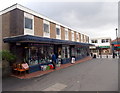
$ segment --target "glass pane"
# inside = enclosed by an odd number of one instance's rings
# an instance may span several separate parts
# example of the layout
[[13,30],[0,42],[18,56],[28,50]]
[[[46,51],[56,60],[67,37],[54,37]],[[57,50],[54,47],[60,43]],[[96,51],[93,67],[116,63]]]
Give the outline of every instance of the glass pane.
[[44,24],[44,32],[49,33],[49,25],[48,24]]
[[60,29],[58,28],[56,28],[56,34],[59,35],[60,35]]
[[30,60],[29,65],[33,65],[38,64],[38,48],[36,47],[31,47],[30,52]]
[[25,28],[32,29],[32,19],[26,18],[25,19]]

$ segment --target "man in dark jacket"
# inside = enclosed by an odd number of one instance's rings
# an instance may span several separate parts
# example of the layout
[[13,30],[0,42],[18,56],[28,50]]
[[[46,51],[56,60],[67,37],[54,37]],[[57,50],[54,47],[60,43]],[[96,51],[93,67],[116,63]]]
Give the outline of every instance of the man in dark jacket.
[[54,67],[55,70],[56,68],[56,56],[53,52],[52,57],[52,63]]

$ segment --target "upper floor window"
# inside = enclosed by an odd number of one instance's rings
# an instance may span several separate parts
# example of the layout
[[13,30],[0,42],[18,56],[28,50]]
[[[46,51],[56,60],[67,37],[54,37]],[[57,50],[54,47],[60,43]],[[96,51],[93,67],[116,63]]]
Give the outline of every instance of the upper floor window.
[[106,43],[109,42],[109,39],[102,39],[101,41],[102,43]]
[[65,30],[65,39],[68,40],[68,32],[69,31]]
[[82,34],[81,37],[82,42],[84,42],[84,34]]
[[25,17],[25,28],[29,29],[33,29],[33,26],[32,28],[33,24],[33,20],[29,18]]
[[74,42],[74,32],[72,32],[72,39]]
[[79,41],[79,33],[76,33],[76,39],[78,43]]
[[59,35],[60,35],[60,29],[58,28],[56,28],[56,34]]
[[49,33],[49,25],[45,23],[44,24],[44,29],[43,27],[44,31],[44,32]]
[[97,40],[91,40],[92,43],[97,43]]

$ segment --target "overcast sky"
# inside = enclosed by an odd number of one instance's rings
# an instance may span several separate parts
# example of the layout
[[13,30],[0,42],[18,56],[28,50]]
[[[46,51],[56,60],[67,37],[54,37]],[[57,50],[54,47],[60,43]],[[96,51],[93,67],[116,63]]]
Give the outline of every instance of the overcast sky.
[[14,0],[9,0],[12,1],[7,3],[6,0],[3,0],[2,3],[6,3],[1,5],[0,6],[0,10],[1,10],[15,3],[18,3],[35,11],[50,18],[74,29],[89,36],[91,37],[89,38],[104,37],[110,37],[113,39],[115,39],[116,34],[115,32],[115,28],[118,28],[118,0],[114,0],[114,3],[113,0],[109,0],[109,2],[105,0],[101,2],[97,0],[96,1],[94,0],[92,2],[88,2],[88,0],[85,2],[65,2],[42,2],[33,0],[29,0],[29,3],[28,0],[20,0],[19,2]]

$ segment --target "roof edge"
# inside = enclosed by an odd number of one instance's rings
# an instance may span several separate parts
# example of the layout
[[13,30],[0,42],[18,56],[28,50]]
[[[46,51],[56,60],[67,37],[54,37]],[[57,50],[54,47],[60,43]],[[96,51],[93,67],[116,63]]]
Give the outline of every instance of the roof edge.
[[11,6],[4,9],[0,11],[0,15],[4,14],[16,8],[17,8],[18,3],[12,5]]
[[81,34],[83,34],[89,37],[89,36],[85,34],[80,32],[80,31],[73,29],[72,28],[62,24],[47,17],[43,15],[42,15],[39,13],[24,6],[20,4],[17,3],[13,5],[1,11],[0,10],[0,15],[4,14],[12,10],[17,8],[32,15],[37,16],[44,19],[48,21],[56,24],[64,27],[68,29],[72,29],[71,30]]

